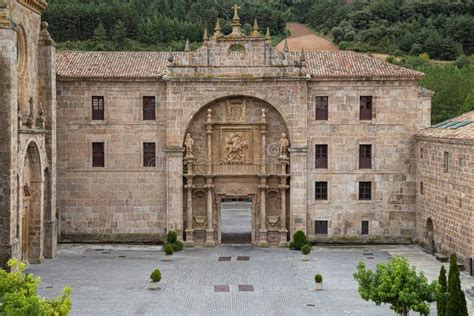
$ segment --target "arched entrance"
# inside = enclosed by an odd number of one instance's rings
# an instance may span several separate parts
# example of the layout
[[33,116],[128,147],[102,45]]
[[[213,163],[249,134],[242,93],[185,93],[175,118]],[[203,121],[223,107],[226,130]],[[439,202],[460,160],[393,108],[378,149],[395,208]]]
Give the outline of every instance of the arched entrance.
[[43,221],[42,217],[44,190],[41,166],[40,154],[36,143],[32,142],[28,146],[23,164],[23,172],[21,180],[20,194],[21,198],[20,221],[21,235],[21,255],[23,261],[33,263],[41,262],[43,258]]
[[217,100],[202,108],[193,118],[188,126],[184,143],[185,150],[184,165],[184,205],[185,241],[189,244],[203,244],[210,246],[223,242],[222,235],[226,233],[226,222],[229,218],[231,211],[238,212],[223,204],[233,201],[247,201],[246,207],[250,214],[239,213],[251,221],[249,242],[262,246],[286,244],[288,237],[287,219],[289,215],[289,186],[288,129],[282,117],[274,107],[259,99],[243,96],[233,96]]
[[434,227],[433,222],[431,218],[428,218],[426,222],[425,237],[426,247],[428,251],[434,254],[436,251],[435,243],[434,238]]

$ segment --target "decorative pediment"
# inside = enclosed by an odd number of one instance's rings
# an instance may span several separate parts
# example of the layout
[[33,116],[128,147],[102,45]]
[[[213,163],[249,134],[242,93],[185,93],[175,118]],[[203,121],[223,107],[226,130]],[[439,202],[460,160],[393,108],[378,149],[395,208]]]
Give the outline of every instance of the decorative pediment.
[[19,3],[40,14],[41,14],[42,11],[47,8],[47,4],[45,0],[17,0]]

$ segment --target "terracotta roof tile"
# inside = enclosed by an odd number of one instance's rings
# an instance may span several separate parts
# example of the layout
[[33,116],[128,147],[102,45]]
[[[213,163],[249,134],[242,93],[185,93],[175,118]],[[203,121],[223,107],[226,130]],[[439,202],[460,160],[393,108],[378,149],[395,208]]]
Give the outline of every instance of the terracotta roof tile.
[[[155,78],[165,75],[167,60],[169,56],[169,52],[94,52],[62,51],[57,54],[57,74],[62,78],[140,78],[144,79]],[[308,71],[313,78],[421,78],[423,74],[419,72],[396,66],[369,56],[349,51],[322,51],[318,52],[305,52]],[[292,52],[293,57],[298,60],[300,56],[300,52]],[[175,53],[178,58],[180,53]]]
[[426,129],[420,131],[417,135],[423,137],[437,138],[449,140],[450,139],[463,140],[474,141],[474,111],[471,111],[450,119]]

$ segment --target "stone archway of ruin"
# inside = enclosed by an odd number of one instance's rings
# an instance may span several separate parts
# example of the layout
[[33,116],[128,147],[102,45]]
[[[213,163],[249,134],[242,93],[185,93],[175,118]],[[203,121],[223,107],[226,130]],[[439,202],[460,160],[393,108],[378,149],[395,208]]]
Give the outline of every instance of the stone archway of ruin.
[[288,238],[289,183],[290,179],[288,154],[289,138],[287,125],[280,114],[274,107],[262,100],[246,96],[231,96],[216,100],[201,108],[191,120],[187,128],[183,142],[185,150],[183,169],[184,180],[183,201],[184,208],[185,238],[186,243],[213,246],[220,241],[220,205],[221,197],[251,198],[254,203],[252,210],[252,243],[260,246],[275,245],[286,245]]

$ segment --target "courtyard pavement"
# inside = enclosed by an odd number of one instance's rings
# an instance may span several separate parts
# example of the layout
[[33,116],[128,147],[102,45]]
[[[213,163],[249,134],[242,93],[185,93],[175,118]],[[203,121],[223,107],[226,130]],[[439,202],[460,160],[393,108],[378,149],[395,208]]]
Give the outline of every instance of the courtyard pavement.
[[[381,262],[385,262],[393,255],[406,255],[411,263],[426,272],[427,278],[436,278],[440,265],[433,257],[412,246],[317,247],[313,247],[309,261],[303,261],[300,252],[276,248],[261,249],[248,246],[222,246],[211,249],[197,248],[187,249],[174,255],[171,261],[165,261],[160,246],[94,245],[60,245],[59,256],[40,265],[32,265],[26,271],[41,276],[40,294],[49,298],[58,295],[64,286],[72,286],[72,315],[308,315],[395,315],[387,306],[379,306],[361,299],[357,291],[357,285],[352,276],[359,261],[365,261],[370,268]],[[148,277],[154,268],[160,268],[162,275],[161,290],[148,290]],[[314,291],[314,273],[322,273],[324,280],[323,291]],[[474,286],[474,278],[462,274],[463,287]]]

